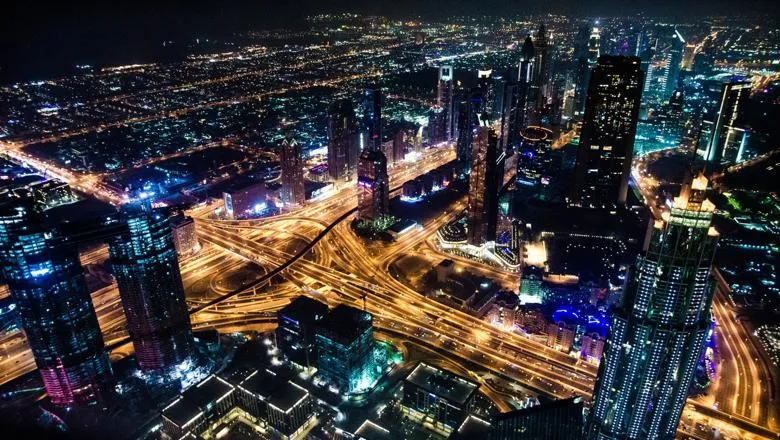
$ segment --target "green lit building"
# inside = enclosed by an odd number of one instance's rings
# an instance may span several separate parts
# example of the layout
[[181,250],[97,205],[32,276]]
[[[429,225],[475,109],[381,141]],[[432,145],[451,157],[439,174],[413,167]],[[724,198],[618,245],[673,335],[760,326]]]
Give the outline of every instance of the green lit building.
[[320,377],[339,389],[343,393],[357,393],[369,390],[374,385],[381,375],[384,367],[381,357],[376,353],[377,349],[373,336],[372,314],[342,304],[334,308],[319,324],[316,335],[316,344],[319,358],[318,365]]

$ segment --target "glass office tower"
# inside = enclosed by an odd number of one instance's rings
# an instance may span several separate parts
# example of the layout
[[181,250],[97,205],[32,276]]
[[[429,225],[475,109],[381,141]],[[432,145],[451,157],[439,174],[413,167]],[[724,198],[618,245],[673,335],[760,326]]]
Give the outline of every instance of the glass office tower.
[[498,165],[498,137],[494,130],[489,127],[489,121],[483,120],[483,125],[478,128],[473,137],[473,148],[468,199],[468,243],[475,246],[479,246],[487,242],[495,241],[498,213],[499,170],[503,173],[503,164]]
[[47,227],[45,214],[39,210],[30,198],[8,197],[0,203],[0,258],[3,274],[8,284],[30,347],[51,402],[59,406],[99,404],[111,383],[112,372],[95,311],[89,294],[77,249],[55,229]]
[[194,350],[194,342],[179,267],[168,216],[157,210],[152,210],[149,204],[127,205],[122,208],[122,216],[127,225],[127,231],[113,238],[109,241],[109,252],[114,276],[117,282],[127,321],[128,330],[133,343],[139,368],[144,371],[163,370],[176,365],[190,357]]
[[628,190],[628,180],[632,157],[640,103],[643,73],[640,68],[640,60],[636,57],[612,56],[604,55],[598,58],[598,63],[592,72],[586,99],[585,111],[580,140],[572,199],[573,205],[595,208],[610,208],[625,204]]
[[639,259],[627,282],[623,304],[614,314],[603,357],[600,364],[588,432],[588,439],[673,439],[682,413],[697,364],[703,352],[711,322],[711,305],[715,285],[711,278],[711,266],[719,234],[711,225],[715,206],[706,198],[707,178],[700,176],[682,190],[680,196],[674,199],[670,213],[665,213],[662,219],[656,220],[647,253]]
[[378,150],[365,150],[360,156],[358,166],[358,180],[357,184],[358,194],[358,218],[362,220],[378,220],[389,215],[389,181],[387,171],[387,161],[384,154]]
[[345,99],[334,101],[330,106],[327,113],[328,141],[328,171],[331,178],[336,181],[343,181],[350,180],[355,171],[358,159],[358,129],[352,101]]

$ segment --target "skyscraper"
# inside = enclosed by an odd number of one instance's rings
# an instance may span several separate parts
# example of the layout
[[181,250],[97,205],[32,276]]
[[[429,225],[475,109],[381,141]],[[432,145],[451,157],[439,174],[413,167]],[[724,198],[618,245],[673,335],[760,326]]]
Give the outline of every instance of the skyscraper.
[[447,140],[446,135],[447,115],[444,109],[435,105],[428,111],[428,127],[427,131],[428,135],[428,141],[429,145],[434,145]]
[[455,112],[453,70],[452,66],[441,66],[439,70],[439,77],[437,97],[437,106],[443,109],[445,116],[445,132],[444,136],[447,141],[453,139],[456,129],[455,122],[456,118],[454,117]]
[[516,105],[516,119],[515,124],[518,130],[524,127],[528,118],[529,108],[528,102],[533,100],[533,96],[531,96],[534,77],[535,51],[533,42],[530,36],[527,36],[521,48],[519,68],[518,72]]
[[342,99],[332,103],[328,110],[328,169],[330,177],[337,181],[350,180],[356,168],[358,157],[357,126],[353,104],[349,99]]
[[48,226],[44,215],[29,198],[8,197],[0,203],[0,260],[4,277],[8,284],[29,345],[51,402],[59,406],[98,404],[110,385],[112,372],[108,357],[105,351],[101,332],[80,262],[78,252],[59,231]]
[[542,108],[546,102],[546,90],[549,79],[548,39],[545,24],[540,24],[536,37],[533,41],[535,61],[534,66],[534,76],[532,86],[532,90],[535,95],[533,98],[537,110]]
[[720,100],[717,112],[704,120],[706,124],[713,126],[703,154],[704,158],[708,163],[715,165],[731,165],[742,161],[747,137],[745,122],[745,112],[751,91],[751,86],[750,82],[737,81],[724,84],[722,88]]
[[164,370],[186,360],[192,355],[195,348],[178,262],[168,217],[158,210],[152,210],[149,203],[138,205],[125,205],[122,209],[121,216],[127,227],[126,231],[109,240],[109,252],[113,273],[116,280],[127,320],[127,328],[134,347],[139,368],[146,371]]
[[284,204],[292,204],[299,205],[304,203],[305,199],[305,193],[303,169],[304,164],[301,155],[301,148],[297,141],[289,134],[282,140],[280,153],[281,169],[282,191],[281,197]]
[[407,134],[404,130],[399,130],[393,135],[392,152],[392,163],[398,163],[404,160],[407,148]]
[[671,39],[670,47],[667,54],[666,85],[665,95],[669,96],[677,89],[678,85],[683,53],[686,43],[679,31],[675,29]]
[[581,397],[572,397],[499,414],[492,419],[492,430],[490,436],[490,440],[533,440],[544,439],[567,440],[581,440],[583,424],[583,402]]
[[520,110],[518,106],[520,95],[520,89],[518,83],[514,81],[507,81],[502,84],[501,90],[503,95],[500,104],[501,109],[499,121],[500,129],[500,149],[509,155],[513,154],[513,150],[517,141],[519,129],[518,122],[523,120],[519,114]]
[[363,123],[366,134],[366,142],[364,146],[364,150],[379,151],[381,150],[382,139],[381,126],[382,125],[381,118],[382,94],[381,88],[377,85],[373,85],[366,88],[364,92],[363,101]]
[[483,96],[479,88],[475,88],[466,94],[465,100],[460,105],[460,110],[457,146],[457,159],[464,168],[470,167],[472,160],[472,144],[474,133],[474,129],[478,123],[478,116],[482,107]]
[[710,309],[715,285],[711,277],[711,266],[719,234],[711,225],[715,206],[707,199],[707,178],[699,176],[683,188],[680,195],[674,199],[670,213],[655,221],[648,250],[644,256],[638,258],[635,268],[629,273],[622,305],[614,313],[598,375],[588,432],[588,439],[673,439],[682,413],[697,364],[703,352],[711,321]]
[[579,147],[572,200],[575,205],[587,207],[609,207],[625,204],[627,195],[629,175],[641,96],[642,75],[639,58],[602,55],[591,75]]
[[588,49],[589,37],[589,28],[584,26],[580,28],[575,40],[574,54],[575,58],[575,89],[573,107],[573,114],[580,115],[583,111],[590,75],[589,53]]
[[[479,246],[487,242],[495,241],[498,210],[498,157],[498,138],[494,130],[490,128],[488,120],[483,120],[474,135],[472,143],[473,149],[471,171],[469,179],[468,212],[468,231],[467,240],[470,245]],[[503,167],[499,170],[503,173]]]
[[380,151],[364,150],[361,154],[358,166],[358,219],[365,220],[377,220],[389,214],[389,186],[387,170],[387,162],[384,154]]

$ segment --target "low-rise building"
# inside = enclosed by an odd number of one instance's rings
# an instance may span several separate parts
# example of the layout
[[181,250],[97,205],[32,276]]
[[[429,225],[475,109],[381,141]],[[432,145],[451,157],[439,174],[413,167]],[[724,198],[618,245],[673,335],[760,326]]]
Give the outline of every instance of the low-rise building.
[[413,420],[430,425],[435,429],[448,435],[462,424],[473,408],[474,400],[479,384],[452,373],[421,362],[412,371],[404,381],[402,404],[402,410]]

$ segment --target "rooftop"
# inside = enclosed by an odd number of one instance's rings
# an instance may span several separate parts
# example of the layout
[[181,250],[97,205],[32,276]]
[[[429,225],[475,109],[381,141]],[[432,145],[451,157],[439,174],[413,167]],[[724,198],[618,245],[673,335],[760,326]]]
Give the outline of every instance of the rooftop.
[[313,319],[316,320],[316,316],[322,317],[326,315],[328,310],[328,306],[320,301],[304,296],[299,296],[291,301],[288,305],[283,308],[278,312],[278,316],[282,316],[298,321],[308,321]]
[[365,420],[355,432],[357,438],[365,440],[388,440],[391,438],[389,430],[375,423],[370,420]]
[[407,377],[405,380],[423,389],[454,403],[463,404],[471,397],[474,392],[478,389],[479,385],[453,373],[436,368],[425,363],[421,362]]
[[320,327],[317,333],[345,344],[350,344],[366,331],[372,324],[372,318],[371,314],[350,306],[340,304],[333,309],[320,323]]
[[274,373],[268,370],[259,370],[252,373],[245,379],[241,382],[240,387],[262,398],[279,411],[286,412],[293,408],[305,397],[309,394],[305,389],[289,381],[285,381]]
[[207,411],[208,405],[231,393],[235,388],[219,376],[212,375],[197,385],[188,389],[175,401],[163,410],[163,416],[179,426],[182,427],[194,420],[204,412]]

